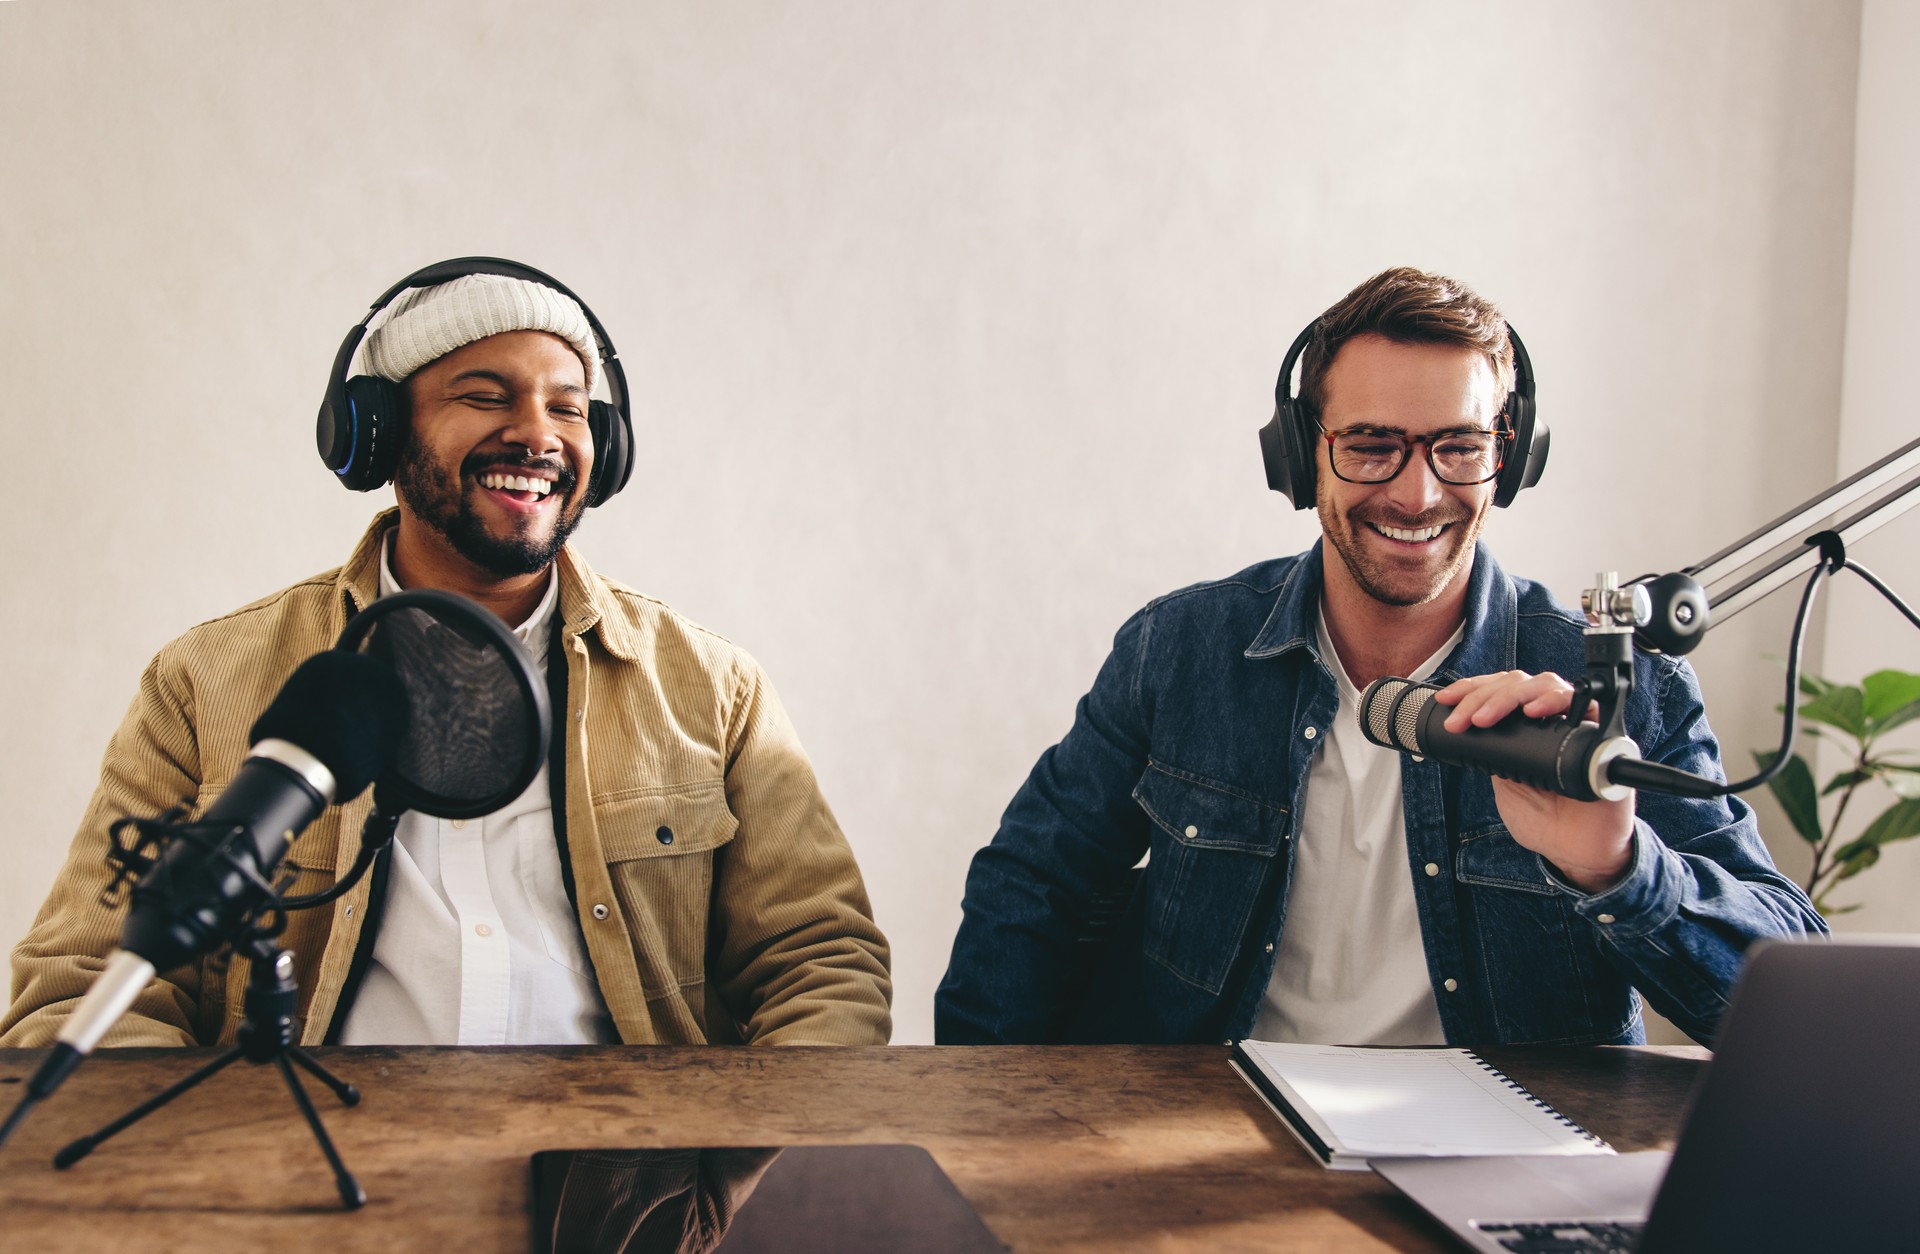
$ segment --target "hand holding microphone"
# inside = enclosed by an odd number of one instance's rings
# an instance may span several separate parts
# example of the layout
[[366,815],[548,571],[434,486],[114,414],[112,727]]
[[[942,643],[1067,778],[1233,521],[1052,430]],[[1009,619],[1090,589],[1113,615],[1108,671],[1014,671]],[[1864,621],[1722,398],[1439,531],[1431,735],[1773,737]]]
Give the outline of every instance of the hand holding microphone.
[[1495,798],[1503,820],[1516,841],[1546,858],[1572,883],[1590,892],[1610,886],[1625,872],[1632,855],[1633,815],[1630,789],[1616,777],[1616,763],[1638,760],[1638,748],[1625,737],[1605,737],[1596,724],[1563,718],[1570,706],[1574,688],[1558,675],[1513,671],[1463,679],[1445,688],[1389,677],[1373,682],[1362,696],[1358,710],[1364,734],[1374,743],[1493,774]]

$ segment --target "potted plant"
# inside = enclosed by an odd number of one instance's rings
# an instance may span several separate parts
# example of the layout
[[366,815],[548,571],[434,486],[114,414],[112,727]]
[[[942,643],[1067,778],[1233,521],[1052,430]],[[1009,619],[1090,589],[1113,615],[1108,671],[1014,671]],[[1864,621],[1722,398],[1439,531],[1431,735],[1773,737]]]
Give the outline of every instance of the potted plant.
[[[1799,712],[1803,729],[1850,756],[1850,762],[1819,789],[1805,759],[1797,753],[1768,786],[1797,833],[1812,847],[1813,859],[1804,887],[1817,909],[1828,915],[1847,913],[1859,905],[1829,907],[1828,899],[1836,887],[1877,863],[1886,844],[1920,835],[1920,750],[1885,748],[1883,738],[1897,727],[1920,718],[1920,674],[1885,668],[1865,677],[1858,686],[1838,684],[1803,674]],[[1854,838],[1840,842],[1841,825],[1857,796],[1864,799],[1884,790],[1895,796]],[[1777,757],[1777,751],[1755,753],[1764,769]],[[1826,819],[1821,811],[1837,796]]]

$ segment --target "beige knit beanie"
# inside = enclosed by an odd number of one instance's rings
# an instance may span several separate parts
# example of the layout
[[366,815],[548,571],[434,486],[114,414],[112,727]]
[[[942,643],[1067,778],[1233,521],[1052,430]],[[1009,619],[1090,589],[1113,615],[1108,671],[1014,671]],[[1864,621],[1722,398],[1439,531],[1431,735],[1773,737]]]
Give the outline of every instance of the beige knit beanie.
[[579,304],[564,294],[535,282],[493,274],[472,274],[431,287],[407,289],[389,305],[380,324],[369,332],[364,343],[364,361],[369,373],[398,383],[421,367],[457,349],[491,335],[520,330],[546,331],[566,340],[585,364],[589,393],[600,387],[600,358],[590,325]]

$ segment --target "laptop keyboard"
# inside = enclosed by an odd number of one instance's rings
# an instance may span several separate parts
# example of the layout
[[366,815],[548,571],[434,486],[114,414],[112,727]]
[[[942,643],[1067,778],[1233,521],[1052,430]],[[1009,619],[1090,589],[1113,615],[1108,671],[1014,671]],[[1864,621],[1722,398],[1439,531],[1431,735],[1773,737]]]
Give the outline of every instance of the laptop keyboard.
[[1521,1254],[1633,1254],[1645,1225],[1639,1222],[1595,1223],[1553,1223],[1549,1222],[1493,1223],[1477,1221],[1474,1226],[1503,1248]]

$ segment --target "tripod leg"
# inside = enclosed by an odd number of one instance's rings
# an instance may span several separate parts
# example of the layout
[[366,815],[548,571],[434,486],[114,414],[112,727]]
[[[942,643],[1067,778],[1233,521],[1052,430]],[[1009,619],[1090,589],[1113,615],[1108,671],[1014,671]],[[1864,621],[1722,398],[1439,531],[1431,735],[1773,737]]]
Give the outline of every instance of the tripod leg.
[[353,1210],[363,1206],[367,1198],[364,1190],[348,1170],[337,1152],[304,1088],[285,1055],[277,1055],[274,1059],[295,1100],[335,1174],[337,1188],[346,1209]]
[[346,1106],[357,1105],[361,1097],[359,1090],[354,1086],[335,1077],[299,1046],[289,1045],[285,1051],[292,1060],[333,1091],[337,1098]]
[[64,1169],[83,1158],[99,1145],[242,1057],[242,1051],[236,1047],[222,1054],[207,1064],[94,1133],[77,1139],[58,1151],[53,1160],[55,1167]]

